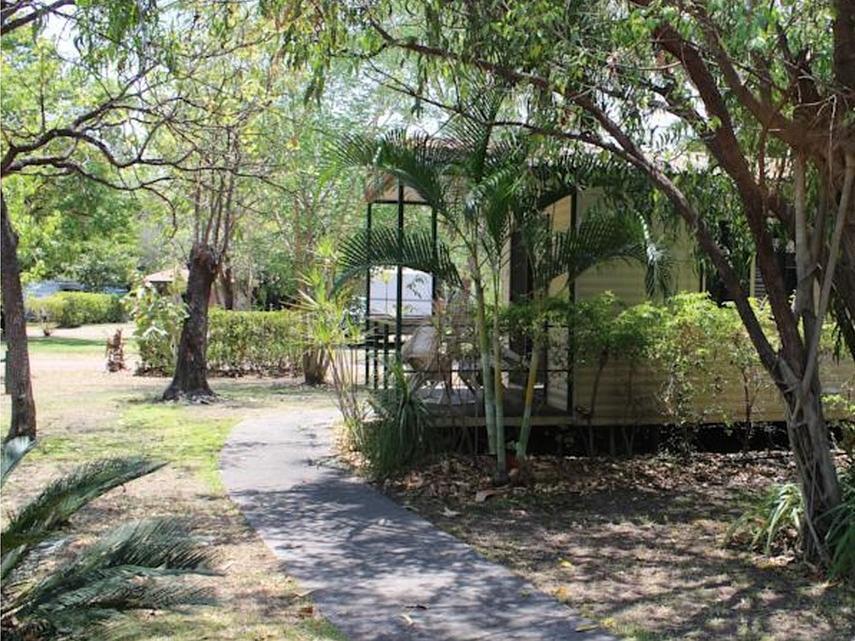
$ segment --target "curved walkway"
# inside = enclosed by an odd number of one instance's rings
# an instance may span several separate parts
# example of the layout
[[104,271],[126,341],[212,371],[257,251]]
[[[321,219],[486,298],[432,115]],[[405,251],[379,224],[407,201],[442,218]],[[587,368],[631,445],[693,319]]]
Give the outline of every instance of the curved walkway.
[[247,420],[236,427],[222,453],[221,472],[232,499],[239,505],[248,520],[304,589],[312,590],[312,598],[324,616],[353,641],[469,641],[490,639],[536,641],[614,641],[553,599],[540,592],[504,568],[481,557],[473,549],[377,492],[337,465],[330,454],[331,424],[340,416],[333,410],[309,410]]

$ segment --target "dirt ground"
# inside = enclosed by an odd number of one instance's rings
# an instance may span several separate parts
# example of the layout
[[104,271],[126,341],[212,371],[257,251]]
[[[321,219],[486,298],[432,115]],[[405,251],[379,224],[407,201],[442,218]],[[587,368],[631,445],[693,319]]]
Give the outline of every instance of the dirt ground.
[[[201,539],[218,549],[220,576],[207,580],[218,598],[217,606],[195,608],[183,614],[145,613],[147,640],[322,641],[341,638],[340,634],[316,614],[310,597],[296,585],[226,497],[217,470],[218,453],[231,427],[244,417],[273,409],[330,403],[328,393],[302,387],[297,381],[281,379],[211,379],[212,386],[221,399],[210,405],[168,404],[154,402],[166,386],[167,379],[135,377],[131,371],[109,374],[104,369],[104,342],[115,326],[90,326],[71,330],[56,330],[50,338],[41,337],[39,328],[32,329],[31,358],[39,427],[39,447],[25,459],[4,489],[3,510],[12,509],[54,477],[80,463],[105,456],[142,453],[171,461],[165,469],[121,487],[90,505],[73,519],[74,531],[86,537],[126,519],[169,514],[189,517]],[[128,350],[133,367],[133,343]],[[4,425],[9,413],[4,401]]]
[[855,594],[851,588],[824,582],[812,571],[786,555],[771,559],[723,546],[726,531],[745,497],[772,482],[791,478],[792,469],[787,456],[697,455],[689,461],[652,457],[622,461],[544,458],[536,460],[530,485],[497,491],[489,486],[490,461],[455,457],[418,470],[383,487],[388,493],[448,531],[474,545],[483,555],[504,563],[539,587],[598,621],[621,638],[642,641],[688,640],[849,641],[855,637]]

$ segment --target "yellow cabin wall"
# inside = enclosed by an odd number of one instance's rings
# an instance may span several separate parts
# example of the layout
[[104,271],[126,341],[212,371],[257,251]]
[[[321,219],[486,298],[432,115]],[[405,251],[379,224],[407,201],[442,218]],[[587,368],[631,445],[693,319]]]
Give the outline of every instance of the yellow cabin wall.
[[[647,366],[638,368],[631,377],[632,395],[628,393],[630,382],[628,363],[616,360],[607,365],[602,373],[593,422],[597,425],[654,424],[666,421],[658,400],[664,375]],[[644,266],[620,261],[608,264],[585,273],[575,281],[575,300],[586,300],[608,290],[629,306],[647,300],[644,282]],[[707,422],[744,421],[746,417],[744,391],[739,379],[731,371],[721,377],[723,385],[707,398],[698,398],[693,412]],[[673,283],[675,291],[696,292],[700,290],[700,279],[695,269],[690,235],[684,230],[679,233],[670,249],[674,260]],[[842,393],[852,398],[855,393],[855,365],[850,360],[836,365],[829,357],[821,361],[820,374],[824,389],[831,393]],[[591,365],[574,364],[572,375],[572,398],[569,407],[588,412],[596,369]],[[777,390],[771,385],[767,385],[758,395],[752,410],[752,421],[781,421],[785,419],[784,407]],[[568,407],[567,397],[568,383],[566,374],[554,372],[549,375],[547,394],[548,403],[555,408],[564,409]],[[566,334],[564,330],[554,330],[548,357],[549,369],[564,369],[566,362]],[[567,197],[549,208],[553,229],[560,230],[569,228],[572,217],[572,197]],[[576,206],[576,220],[581,221],[601,196],[596,190],[578,192]],[[566,276],[553,281],[550,291],[554,295],[565,291]],[[583,414],[574,412],[575,419],[583,423]]]

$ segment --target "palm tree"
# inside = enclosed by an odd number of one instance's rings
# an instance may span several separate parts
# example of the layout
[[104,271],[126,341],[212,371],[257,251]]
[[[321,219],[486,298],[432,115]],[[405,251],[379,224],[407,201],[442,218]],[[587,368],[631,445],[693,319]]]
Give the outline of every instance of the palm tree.
[[[394,130],[378,138],[352,134],[339,141],[332,152],[340,165],[372,168],[393,177],[416,192],[429,205],[466,252],[466,273],[475,294],[475,324],[479,345],[484,407],[490,453],[497,458],[497,481],[506,478],[501,347],[498,312],[492,315],[492,327],[487,324],[488,294],[494,310],[499,311],[502,288],[502,271],[511,235],[517,229],[527,229],[536,261],[546,249],[548,259],[536,272],[543,290],[557,274],[579,274],[593,264],[592,252],[599,251],[603,259],[636,254],[641,242],[636,226],[625,226],[626,218],[613,217],[598,226],[589,222],[581,237],[577,231],[552,233],[541,218],[543,208],[568,194],[571,170],[567,163],[535,164],[533,138],[496,126],[504,95],[501,91],[482,91],[446,123],[443,138]],[[436,248],[427,234],[384,230],[371,230],[370,243],[366,233],[357,234],[344,243],[341,251],[346,278],[374,266],[399,265],[433,273],[436,278],[458,284],[462,279],[447,246],[441,241]],[[532,402],[527,398],[529,422]]]
[[[494,123],[502,102],[500,92],[483,92],[466,109],[473,117],[454,116],[445,128],[448,133],[445,138],[433,138],[423,134],[408,134],[403,130],[393,130],[378,139],[357,134],[344,137],[333,150],[339,164],[358,167],[372,167],[394,177],[417,192],[466,250],[467,270],[476,298],[476,328],[479,344],[485,414],[490,452],[497,455],[499,469],[504,473],[504,427],[501,413],[500,376],[495,376],[490,364],[493,359],[486,319],[486,283],[499,283],[496,248],[502,247],[498,237],[506,230],[510,215],[508,207],[512,193],[510,186],[519,173],[520,161],[525,158],[521,139],[496,140]],[[367,239],[361,235],[344,244],[343,259],[351,273],[367,267],[395,264],[433,272],[436,276],[459,282],[461,278],[450,260],[435,270],[436,256],[424,234],[405,234],[402,244],[372,232],[369,254]],[[438,255],[448,258],[450,251],[441,243]],[[409,257],[404,251],[409,247],[418,251]],[[496,371],[501,368],[498,362],[492,364]]]
[[[532,282],[529,316],[532,345],[524,398],[524,411],[516,451],[517,458],[522,461],[526,458],[531,428],[531,415],[540,356],[547,336],[547,319],[551,307],[550,303],[568,290],[577,278],[590,269],[615,260],[633,261],[646,266],[645,284],[648,294],[669,289],[670,269],[670,256],[653,239],[645,219],[639,214],[593,212],[574,228],[557,232],[552,231],[543,219],[543,211],[548,204],[567,194],[561,185],[550,185],[555,176],[567,175],[565,168],[558,172],[551,170],[541,171],[538,180],[521,191],[515,208],[516,226],[519,230],[527,253]],[[566,276],[560,291],[549,292],[550,286],[561,276]]]
[[[212,602],[208,590],[177,579],[184,576],[212,573],[213,552],[194,539],[180,519],[156,518],[126,522],[113,528],[69,557],[68,548],[72,538],[64,531],[70,518],[85,505],[112,489],[160,469],[164,463],[140,457],[126,457],[100,460],[80,467],[50,484],[35,498],[9,517],[2,533],[0,572],[2,583],[2,607],[0,611],[0,628],[4,640],[79,639],[120,637],[128,630],[121,615],[136,610],[171,609],[179,606]],[[34,443],[23,436],[4,443],[2,450],[2,483]]]

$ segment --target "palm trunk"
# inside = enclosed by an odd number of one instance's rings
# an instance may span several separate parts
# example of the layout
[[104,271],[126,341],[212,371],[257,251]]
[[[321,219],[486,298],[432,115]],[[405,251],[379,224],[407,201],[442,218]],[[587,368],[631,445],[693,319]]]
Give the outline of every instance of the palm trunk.
[[532,345],[532,352],[530,360],[525,392],[524,403],[524,409],[516,451],[516,456],[520,461],[524,461],[527,455],[527,451],[531,430],[531,419],[535,389],[539,364],[541,345],[539,338],[539,334],[535,334]]
[[215,252],[210,246],[195,244],[191,250],[189,272],[186,294],[188,309],[188,315],[182,328],[175,371],[172,382],[163,395],[163,400],[175,400],[183,396],[193,399],[215,396],[207,383],[207,362],[206,357],[209,299],[218,268]]
[[3,228],[0,232],[0,257],[2,272],[2,304],[5,323],[6,338],[6,388],[10,396],[11,412],[11,419],[8,437],[25,436],[36,438],[36,413],[31,380],[26,327],[26,320],[17,254],[17,237],[9,220],[5,200],[0,192],[0,224]]
[[490,347],[486,324],[485,300],[483,286],[479,278],[475,278],[474,283],[476,295],[476,330],[478,335],[483,383],[485,417],[489,454],[497,454],[496,423],[494,393],[490,363]]
[[593,426],[593,422],[601,377],[608,360],[608,352],[603,352],[600,357],[597,370],[594,379],[591,393],[589,411],[587,423],[589,446],[589,456],[595,456],[595,446]]
[[495,306],[493,316],[493,323],[491,339],[492,343],[493,365],[494,370],[493,377],[495,413],[496,478],[496,482],[503,483],[507,481],[506,440],[504,420],[502,368],[502,361],[498,307],[498,288],[494,285],[494,298]]

